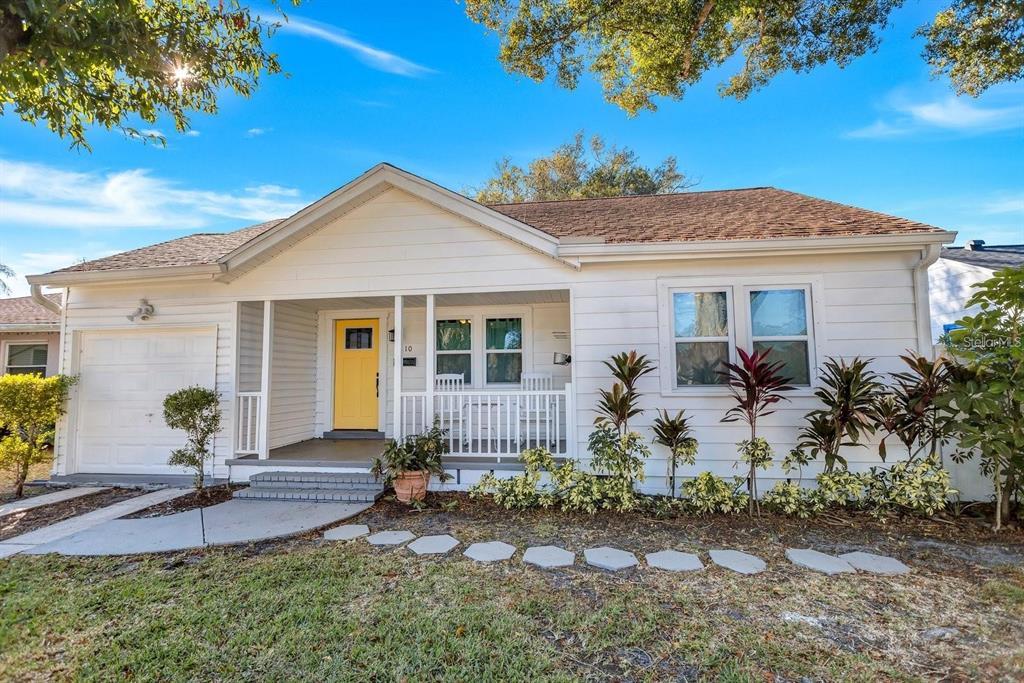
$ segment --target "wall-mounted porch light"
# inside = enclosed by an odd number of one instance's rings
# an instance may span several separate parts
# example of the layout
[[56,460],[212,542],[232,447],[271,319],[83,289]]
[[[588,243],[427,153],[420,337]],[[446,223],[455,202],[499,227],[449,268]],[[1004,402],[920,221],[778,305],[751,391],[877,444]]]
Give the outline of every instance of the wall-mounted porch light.
[[558,365],[568,365],[572,362],[571,355],[565,353],[559,352],[554,352],[553,357],[553,364]]
[[388,338],[389,342],[394,342],[395,340],[395,329],[390,329],[388,332]]

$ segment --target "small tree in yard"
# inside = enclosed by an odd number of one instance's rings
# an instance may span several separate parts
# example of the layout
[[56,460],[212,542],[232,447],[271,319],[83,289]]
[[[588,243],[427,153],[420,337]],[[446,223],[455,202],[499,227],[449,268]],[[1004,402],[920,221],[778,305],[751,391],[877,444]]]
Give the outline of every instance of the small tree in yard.
[[78,378],[59,375],[44,378],[37,374],[8,374],[0,377],[0,426],[8,431],[9,435],[0,440],[0,468],[13,473],[15,481],[15,496],[22,497],[24,485],[30,466],[47,461],[48,449],[56,422],[64,414],[69,390]]
[[953,365],[950,370],[951,381],[945,403],[953,411],[959,446],[958,461],[979,455],[981,471],[992,479],[996,498],[995,527],[998,531],[1011,512],[1011,499],[1024,489],[1024,268],[998,270],[991,278],[975,286],[979,289],[967,302],[968,307],[978,306],[981,311],[958,322],[964,328],[951,332],[948,348],[962,365]]
[[767,468],[772,461],[773,453],[771,447],[766,440],[757,436],[757,420],[774,412],[773,406],[781,400],[788,400],[782,393],[793,389],[781,372],[784,364],[780,361],[772,362],[767,359],[771,349],[750,354],[739,348],[740,363],[725,363],[726,370],[719,373],[727,380],[737,404],[727,412],[722,422],[744,421],[750,426],[750,439],[739,443],[741,460],[749,465],[748,478],[748,488],[750,495],[748,510],[751,515],[761,510],[757,497],[756,471],[760,468]]
[[212,457],[210,441],[220,429],[222,416],[218,395],[215,391],[199,386],[190,386],[168,395],[164,401],[164,419],[169,427],[185,431],[187,436],[186,446],[173,451],[168,461],[170,465],[187,467],[196,470],[195,487],[199,490],[203,490],[205,464],[207,459]]

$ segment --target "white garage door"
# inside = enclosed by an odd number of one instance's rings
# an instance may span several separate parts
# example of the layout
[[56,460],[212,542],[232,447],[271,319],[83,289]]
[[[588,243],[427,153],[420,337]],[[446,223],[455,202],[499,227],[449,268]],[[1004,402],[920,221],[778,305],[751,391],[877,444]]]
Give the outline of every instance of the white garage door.
[[180,473],[184,470],[166,465],[170,452],[184,443],[183,432],[171,430],[164,423],[161,404],[167,394],[190,385],[215,386],[216,356],[216,331],[212,329],[147,329],[142,331],[84,332],[81,337],[77,410],[77,470],[81,472],[105,473]]

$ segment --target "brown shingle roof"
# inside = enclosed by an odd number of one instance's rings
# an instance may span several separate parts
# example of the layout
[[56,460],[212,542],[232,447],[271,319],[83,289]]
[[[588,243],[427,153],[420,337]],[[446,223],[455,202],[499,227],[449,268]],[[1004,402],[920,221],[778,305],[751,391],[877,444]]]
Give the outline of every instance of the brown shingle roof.
[[[59,316],[38,304],[29,297],[17,297],[0,299],[0,326],[7,325],[52,324],[59,322]],[[57,293],[43,295],[52,301],[59,304],[61,300],[61,295]]]
[[98,271],[130,269],[153,267],[204,265],[213,264],[233,250],[277,225],[282,220],[274,220],[227,233],[203,233],[191,235],[81,263],[54,272]]
[[938,228],[909,220],[774,188],[762,187],[747,189],[588,199],[492,205],[493,209],[559,238],[597,238],[609,242],[667,242],[873,235],[939,231]]
[[[875,235],[942,232],[939,228],[909,220],[774,188],[761,188],[639,196],[501,204],[491,205],[494,210],[556,237],[599,242],[669,242]],[[235,249],[276,226],[282,220],[274,220],[227,233],[204,233],[184,237],[72,266],[56,272],[96,271],[213,264]]]

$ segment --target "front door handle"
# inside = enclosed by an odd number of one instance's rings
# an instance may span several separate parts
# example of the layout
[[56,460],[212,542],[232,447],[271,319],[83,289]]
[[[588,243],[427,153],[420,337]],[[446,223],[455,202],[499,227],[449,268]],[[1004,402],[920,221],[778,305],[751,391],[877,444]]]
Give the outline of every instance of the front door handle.
[[379,383],[380,377],[379,372],[377,372],[375,378],[375,387],[376,397],[379,398]]

